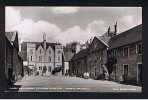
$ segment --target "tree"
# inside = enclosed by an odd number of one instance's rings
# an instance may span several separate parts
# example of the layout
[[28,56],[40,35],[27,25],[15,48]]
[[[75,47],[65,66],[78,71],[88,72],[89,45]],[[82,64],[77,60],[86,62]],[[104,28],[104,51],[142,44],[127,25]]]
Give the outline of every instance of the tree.
[[110,75],[113,71],[114,70],[114,66],[117,62],[117,59],[114,57],[110,57],[109,59],[108,57],[107,63],[106,63],[109,75],[110,77]]

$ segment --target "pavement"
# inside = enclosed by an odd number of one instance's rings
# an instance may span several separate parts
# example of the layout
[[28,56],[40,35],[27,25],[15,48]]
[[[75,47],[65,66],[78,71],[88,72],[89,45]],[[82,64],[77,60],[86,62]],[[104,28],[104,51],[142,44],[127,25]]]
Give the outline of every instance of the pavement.
[[120,84],[119,83],[105,80],[101,80],[85,79],[77,77],[56,76],[50,75],[52,76],[25,76],[22,80],[15,83],[15,86],[19,86],[18,92],[141,92],[142,90],[143,89],[139,86],[134,86],[130,85]]

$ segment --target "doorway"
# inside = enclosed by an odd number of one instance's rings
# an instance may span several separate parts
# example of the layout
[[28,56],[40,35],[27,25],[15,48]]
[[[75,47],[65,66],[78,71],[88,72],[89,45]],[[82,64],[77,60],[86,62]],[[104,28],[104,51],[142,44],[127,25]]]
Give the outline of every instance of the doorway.
[[13,80],[12,77],[13,79],[12,75],[13,77],[13,69],[12,68],[8,68],[8,84],[11,85]]
[[124,65],[124,82],[127,82],[128,78],[128,65]]
[[138,64],[137,73],[137,83],[140,84],[141,84],[142,80],[142,64]]

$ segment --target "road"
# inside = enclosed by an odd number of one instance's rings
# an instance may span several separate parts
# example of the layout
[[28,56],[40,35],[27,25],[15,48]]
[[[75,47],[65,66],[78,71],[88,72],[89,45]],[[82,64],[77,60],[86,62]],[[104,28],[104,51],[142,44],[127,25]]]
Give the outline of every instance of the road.
[[141,92],[141,87],[139,86],[125,85],[110,81],[96,80],[90,79],[86,79],[75,77],[56,76],[37,76],[36,76],[32,76],[28,77],[24,77],[21,81],[15,83],[15,85],[20,85],[19,92]]

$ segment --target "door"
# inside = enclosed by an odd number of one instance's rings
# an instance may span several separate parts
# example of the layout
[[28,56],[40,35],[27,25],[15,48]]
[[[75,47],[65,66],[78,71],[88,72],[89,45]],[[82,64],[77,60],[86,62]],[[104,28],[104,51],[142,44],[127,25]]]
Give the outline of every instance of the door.
[[128,78],[128,65],[124,65],[124,82],[127,82]]
[[11,84],[13,79],[12,80],[13,69],[12,68],[8,68],[8,84]]
[[137,83],[140,84],[141,84],[142,80],[142,64],[138,64],[138,69],[137,73],[138,71],[137,76]]

